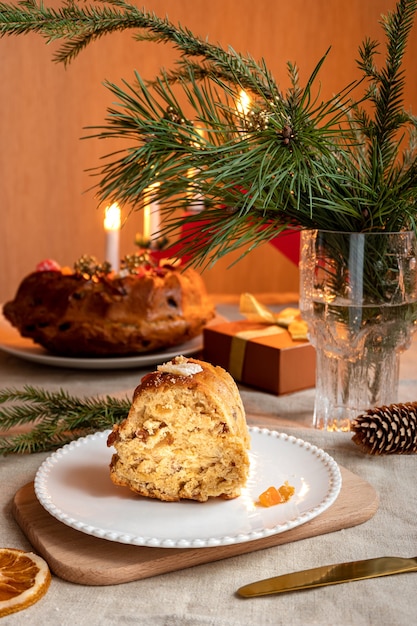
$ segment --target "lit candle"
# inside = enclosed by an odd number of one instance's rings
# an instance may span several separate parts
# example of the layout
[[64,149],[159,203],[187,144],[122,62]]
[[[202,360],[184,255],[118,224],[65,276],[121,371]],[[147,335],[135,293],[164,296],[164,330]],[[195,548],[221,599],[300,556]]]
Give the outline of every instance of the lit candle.
[[113,270],[117,273],[119,270],[119,242],[121,219],[121,212],[117,203],[113,203],[112,205],[108,206],[105,210],[104,228],[106,232],[106,251],[105,258],[111,265]]
[[[204,196],[200,192],[196,191],[196,186],[191,182],[189,186],[188,196],[189,200],[189,204],[188,208],[190,212],[198,213],[202,211],[205,207],[204,200]],[[190,168],[187,173],[187,179],[192,180],[197,172],[197,168]]]
[[[188,208],[190,212],[198,213],[202,211],[205,207],[204,201],[204,197],[198,190],[196,185],[192,181],[188,186],[188,191],[187,195],[189,200],[189,204]],[[187,177],[191,182],[198,172],[197,168],[190,168],[187,172]],[[204,130],[200,127],[196,125],[195,129],[201,139],[204,139]],[[201,149],[201,141],[197,142],[193,142],[196,148]]]
[[143,238],[146,242],[150,240],[150,206],[149,204],[145,204],[143,210]]
[[241,117],[245,117],[248,113],[250,109],[250,106],[251,100],[247,93],[243,90],[241,90],[236,104],[236,108],[238,112]]
[[246,117],[250,110],[251,99],[245,91],[241,90],[238,98],[236,102],[236,109],[239,117],[241,121],[238,125],[240,129],[240,136],[243,140],[247,139],[248,135],[245,130],[246,124]]
[[157,239],[160,228],[160,215],[159,204],[155,197],[154,189],[159,186],[160,183],[154,183],[145,191],[145,198],[143,218],[143,236],[145,241],[149,241],[152,245],[152,241]]

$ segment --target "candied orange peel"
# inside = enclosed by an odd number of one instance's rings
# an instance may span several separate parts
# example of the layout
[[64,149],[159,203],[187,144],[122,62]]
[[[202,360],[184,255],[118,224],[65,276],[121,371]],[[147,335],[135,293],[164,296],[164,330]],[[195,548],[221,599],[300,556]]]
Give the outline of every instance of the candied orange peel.
[[262,493],[260,495],[258,499],[259,504],[264,507],[269,507],[286,502],[293,496],[295,492],[295,488],[288,483],[288,481],[284,481],[286,482],[278,488],[271,486]]

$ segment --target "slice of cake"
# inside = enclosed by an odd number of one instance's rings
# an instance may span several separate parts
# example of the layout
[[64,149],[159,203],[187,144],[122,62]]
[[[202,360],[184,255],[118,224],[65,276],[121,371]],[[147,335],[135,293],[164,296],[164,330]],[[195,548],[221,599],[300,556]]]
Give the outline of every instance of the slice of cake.
[[144,377],[135,391],[131,408],[127,418],[119,425],[115,425],[108,438],[108,446],[114,446],[116,450],[110,465],[110,477],[115,484],[125,486],[140,495],[167,501],[186,499],[205,501],[210,497],[234,498],[238,496],[248,477],[250,439],[243,406],[236,384],[230,375],[223,369],[195,359],[179,356]]

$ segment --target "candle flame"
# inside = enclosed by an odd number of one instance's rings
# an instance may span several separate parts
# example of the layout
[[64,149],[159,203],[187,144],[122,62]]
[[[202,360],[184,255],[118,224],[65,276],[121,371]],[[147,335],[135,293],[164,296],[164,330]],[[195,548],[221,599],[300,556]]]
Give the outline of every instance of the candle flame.
[[250,107],[251,99],[248,95],[244,90],[241,90],[236,105],[237,110],[240,115],[246,116],[249,111]]
[[193,142],[193,144],[195,148],[200,149],[202,148],[202,144],[204,141],[205,136],[204,129],[198,125],[197,124],[194,128],[194,129],[198,135],[201,140]]
[[121,211],[118,204],[116,202],[106,208],[105,211],[104,227],[106,231],[112,231],[119,230],[121,225]]

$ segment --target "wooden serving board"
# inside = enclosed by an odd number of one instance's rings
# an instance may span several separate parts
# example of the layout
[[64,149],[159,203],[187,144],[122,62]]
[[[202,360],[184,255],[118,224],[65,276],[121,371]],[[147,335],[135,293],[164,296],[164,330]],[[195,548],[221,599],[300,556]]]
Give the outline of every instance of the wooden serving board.
[[16,493],[13,504],[13,512],[16,520],[36,551],[43,556],[56,576],[71,582],[86,585],[110,585],[133,581],[222,559],[351,527],[365,522],[375,514],[379,501],[377,493],[369,483],[344,468],[340,468],[342,473],[342,489],[335,503],[323,513],[309,522],[285,532],[250,542],[207,548],[174,549],[141,547],[112,542],[91,536],[66,526],[48,513],[37,500],[33,483],[26,484]]

